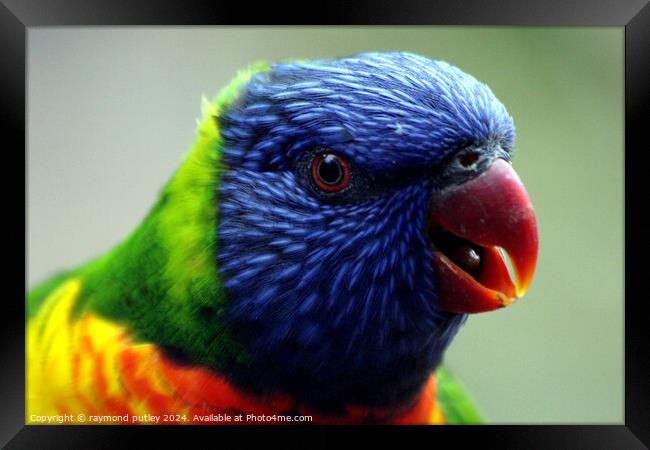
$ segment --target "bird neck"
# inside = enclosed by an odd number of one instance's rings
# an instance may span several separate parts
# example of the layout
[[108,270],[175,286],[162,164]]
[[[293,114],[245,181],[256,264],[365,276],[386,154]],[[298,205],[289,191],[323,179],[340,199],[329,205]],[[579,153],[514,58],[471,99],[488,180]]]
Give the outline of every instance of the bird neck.
[[227,302],[215,264],[215,253],[218,213],[218,203],[215,197],[222,173],[221,158],[222,139],[219,132],[218,118],[222,111],[229,109],[253,74],[266,68],[266,64],[260,63],[241,71],[233,81],[221,91],[213,103],[203,100],[202,118],[198,123],[196,138],[184,161],[161,192],[157,201],[141,224],[121,243],[107,253],[69,274],[83,276],[83,291],[74,307],[73,315],[88,310],[126,325],[137,340],[155,343],[163,349],[194,363],[216,368],[227,368],[237,364],[247,364],[245,352],[231,337],[222,317]]
[[161,192],[158,200],[141,224],[121,243],[104,255],[79,269],[76,274],[83,276],[83,292],[75,307],[75,313],[89,310],[116,321],[126,324],[138,340],[154,343],[175,353],[184,355],[194,362],[217,367],[224,365],[224,350],[239,356],[239,348],[231,340],[220,321],[220,312],[225,308],[226,300],[216,269],[215,258],[218,207],[215,197],[220,179],[220,141],[216,118],[217,110],[214,104],[204,105],[204,116],[199,125],[196,140],[182,164]]

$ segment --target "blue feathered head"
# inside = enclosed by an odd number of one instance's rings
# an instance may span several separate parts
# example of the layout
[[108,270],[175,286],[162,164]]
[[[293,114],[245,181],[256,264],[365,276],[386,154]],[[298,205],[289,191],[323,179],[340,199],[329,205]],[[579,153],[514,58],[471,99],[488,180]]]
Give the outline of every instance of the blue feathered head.
[[224,146],[219,202],[217,265],[229,300],[228,323],[250,356],[250,366],[233,370],[234,379],[251,389],[287,391],[305,402],[335,408],[344,402],[379,405],[410,400],[420,388],[467,316],[462,313],[440,307],[441,286],[436,275],[430,225],[432,205],[449,186],[460,186],[484,173],[495,159],[508,160],[514,141],[514,122],[487,86],[450,64],[406,53],[367,53],[344,59],[275,65],[253,76],[234,105],[218,119]]

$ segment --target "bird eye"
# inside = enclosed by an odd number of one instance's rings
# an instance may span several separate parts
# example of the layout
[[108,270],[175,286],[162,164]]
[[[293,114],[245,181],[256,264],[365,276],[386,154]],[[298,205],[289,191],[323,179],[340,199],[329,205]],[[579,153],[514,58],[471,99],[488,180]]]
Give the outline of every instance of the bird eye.
[[336,154],[330,153],[323,153],[315,156],[311,163],[311,178],[316,187],[321,190],[328,193],[334,193],[339,192],[346,188],[350,182],[350,167],[346,160]]
[[461,154],[458,158],[459,163],[463,166],[463,167],[468,168],[472,166],[476,163],[480,156],[476,153],[464,153],[466,154]]

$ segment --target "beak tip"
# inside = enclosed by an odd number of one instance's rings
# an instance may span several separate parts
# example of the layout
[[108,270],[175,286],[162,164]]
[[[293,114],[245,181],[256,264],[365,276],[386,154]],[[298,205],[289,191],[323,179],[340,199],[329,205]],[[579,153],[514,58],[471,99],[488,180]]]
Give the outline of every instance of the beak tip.
[[532,280],[532,277],[531,277],[521,284],[516,286],[516,297],[519,298],[523,297],[525,295],[529,288]]
[[536,229],[534,234],[530,236],[530,240],[531,244],[525,258],[520,263],[518,269],[520,270],[515,270],[517,282],[515,284],[515,289],[517,298],[520,298],[524,296],[528,290],[533,280],[537,263],[538,243]]

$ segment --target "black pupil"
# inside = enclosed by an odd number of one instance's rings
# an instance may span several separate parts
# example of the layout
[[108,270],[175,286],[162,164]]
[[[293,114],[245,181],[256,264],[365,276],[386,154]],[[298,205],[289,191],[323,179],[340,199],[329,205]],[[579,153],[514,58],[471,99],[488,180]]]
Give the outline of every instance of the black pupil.
[[318,174],[321,180],[326,184],[330,185],[334,185],[340,182],[343,175],[341,166],[336,156],[332,155],[326,155],[320,162],[318,166]]

